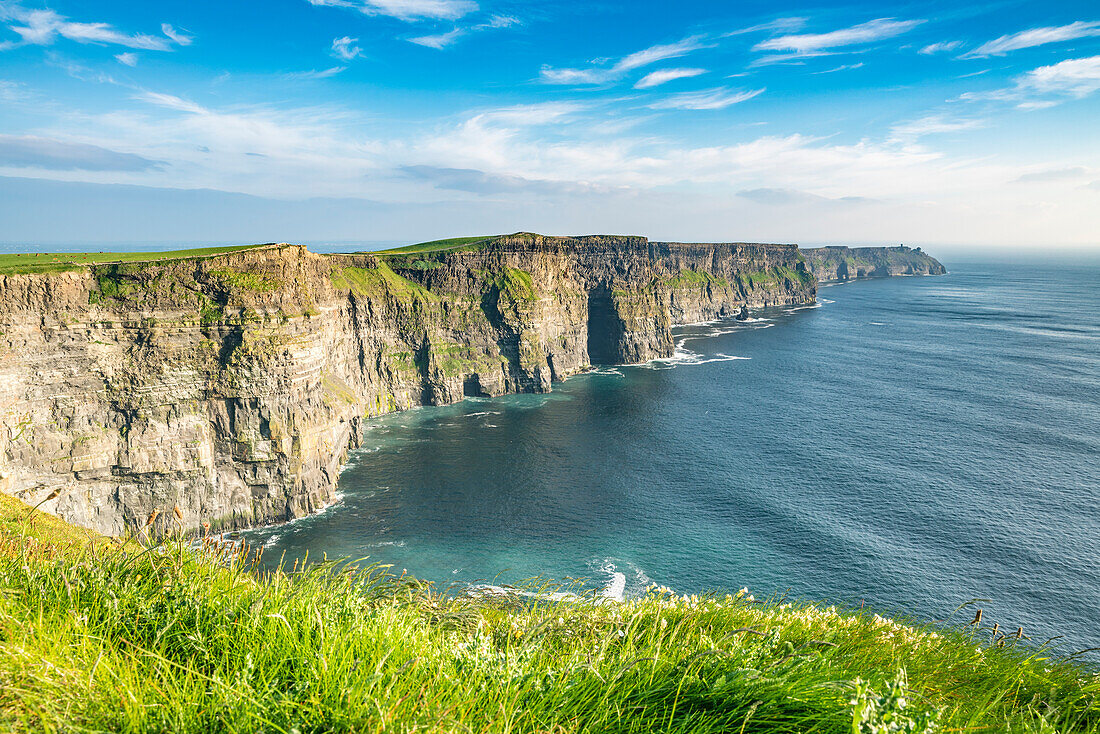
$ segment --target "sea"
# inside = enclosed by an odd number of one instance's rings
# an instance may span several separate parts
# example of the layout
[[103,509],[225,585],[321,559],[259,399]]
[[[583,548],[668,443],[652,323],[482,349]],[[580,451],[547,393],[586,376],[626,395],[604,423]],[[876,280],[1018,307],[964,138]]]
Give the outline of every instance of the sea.
[[682,594],[747,588],[755,597],[812,600],[931,620],[968,621],[980,606],[987,620],[1072,651],[1100,645],[1100,265],[948,263],[949,275],[869,280],[821,287],[816,306],[759,310],[747,322],[723,321],[677,327],[675,356],[636,366],[602,367],[555,384],[551,393],[467,400],[452,406],[423,408],[371,420],[340,478],[341,499],[318,515],[244,534],[249,541],[266,545],[265,558],[347,558],[382,563],[450,590],[485,584],[569,583],[615,598],[631,597],[658,583]]

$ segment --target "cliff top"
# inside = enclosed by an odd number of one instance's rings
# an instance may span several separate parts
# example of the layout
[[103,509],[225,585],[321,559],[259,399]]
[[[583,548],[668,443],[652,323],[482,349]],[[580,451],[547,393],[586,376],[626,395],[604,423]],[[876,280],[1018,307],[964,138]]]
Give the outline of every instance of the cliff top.
[[639,235],[621,235],[595,234],[562,236],[546,235],[530,232],[517,232],[513,234],[473,236],[436,240],[373,252],[377,255],[420,255],[428,253],[483,250],[495,247],[536,246],[576,247],[599,245],[638,247],[652,244],[667,247],[691,247],[729,245],[743,245],[757,247],[775,247],[788,248],[794,246],[789,244],[734,242],[710,242],[704,243],[658,242]]
[[[594,235],[554,236],[528,232],[517,232],[512,234],[468,236],[436,240],[370,252],[350,253],[389,256],[422,255],[432,253],[475,251],[497,248],[550,246],[556,248],[584,247],[588,246],[641,247],[653,245],[669,248],[729,245],[759,247],[792,248],[792,244],[734,242],[691,243],[651,241],[644,237],[635,235]],[[268,243],[175,250],[171,251],[40,253],[0,254],[0,275],[32,273],[52,273],[79,270],[86,266],[212,258],[250,250],[276,249],[294,246],[286,243]],[[871,250],[885,250],[921,253],[920,249],[900,245],[886,248],[851,248],[840,246],[806,249],[813,253]]]
[[144,262],[212,257],[247,250],[275,246],[274,243],[261,244],[226,246],[167,251],[123,252],[104,252],[0,254],[0,274],[55,272],[75,270],[88,265],[130,262]]

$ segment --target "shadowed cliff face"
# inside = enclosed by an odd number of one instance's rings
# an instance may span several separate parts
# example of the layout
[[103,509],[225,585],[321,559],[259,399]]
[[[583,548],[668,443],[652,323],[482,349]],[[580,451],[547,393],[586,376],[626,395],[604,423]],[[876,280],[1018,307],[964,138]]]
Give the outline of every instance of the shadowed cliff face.
[[939,261],[918,249],[913,249],[905,246],[852,248],[838,246],[802,249],[810,268],[820,282],[840,282],[864,278],[909,275],[937,275],[946,273],[946,269]]
[[445,404],[471,396],[547,391],[555,381],[598,363],[635,363],[672,354],[672,325],[734,315],[742,306],[810,303],[815,299],[815,282],[794,245],[652,243],[637,237],[555,238],[522,234],[498,238],[477,247],[423,254],[321,256],[287,244],[207,258],[80,267],[68,272],[0,276],[0,488],[78,524],[113,534],[142,527],[157,510],[156,530],[240,527],[288,520],[314,511],[331,501],[345,452],[358,443],[362,418],[425,404]]

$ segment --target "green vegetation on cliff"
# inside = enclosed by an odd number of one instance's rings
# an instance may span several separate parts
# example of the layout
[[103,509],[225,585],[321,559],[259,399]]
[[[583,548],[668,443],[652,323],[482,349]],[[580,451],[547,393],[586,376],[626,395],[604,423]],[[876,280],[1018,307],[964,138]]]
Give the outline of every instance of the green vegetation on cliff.
[[379,260],[375,268],[347,267],[334,269],[331,276],[331,281],[336,288],[350,291],[358,295],[367,296],[379,296],[387,294],[401,301],[410,302],[422,300],[431,302],[439,299],[431,291],[393,271],[385,262]]
[[449,250],[472,249],[478,249],[473,246],[493,238],[490,236],[468,236],[437,240],[378,251],[374,254],[411,254]]
[[412,578],[388,575],[384,568],[322,563],[263,572],[245,550],[209,541],[197,550],[185,543],[123,544],[63,527],[11,499],[0,500],[0,731],[257,732],[404,731],[505,732],[801,732],[1098,731],[1100,685],[1095,670],[985,627],[937,627],[885,619],[864,610],[845,611],[777,600],[762,602],[744,594],[679,598],[660,588],[626,604],[582,597],[505,594],[444,596]]

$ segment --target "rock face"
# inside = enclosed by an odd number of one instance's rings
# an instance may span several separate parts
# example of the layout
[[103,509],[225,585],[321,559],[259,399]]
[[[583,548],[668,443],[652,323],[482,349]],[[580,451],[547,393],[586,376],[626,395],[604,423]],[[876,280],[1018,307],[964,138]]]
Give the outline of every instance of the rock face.
[[937,275],[946,273],[944,266],[938,261],[920,250],[904,246],[851,248],[843,246],[818,248],[808,248],[802,250],[812,271],[820,282],[840,282],[863,278],[909,275]]
[[419,405],[452,403],[465,397],[549,391],[551,383],[598,363],[635,363],[672,354],[672,325],[735,315],[744,307],[813,303],[816,282],[794,245],[657,243],[638,237],[597,236],[561,238],[520,233],[453,250],[420,254],[321,256],[294,245],[272,245],[213,257],[83,266],[64,272],[0,275],[0,489],[73,522],[111,535],[142,527],[156,509],[156,530],[242,527],[284,521],[315,511],[332,500],[342,461],[359,440],[362,418]]

